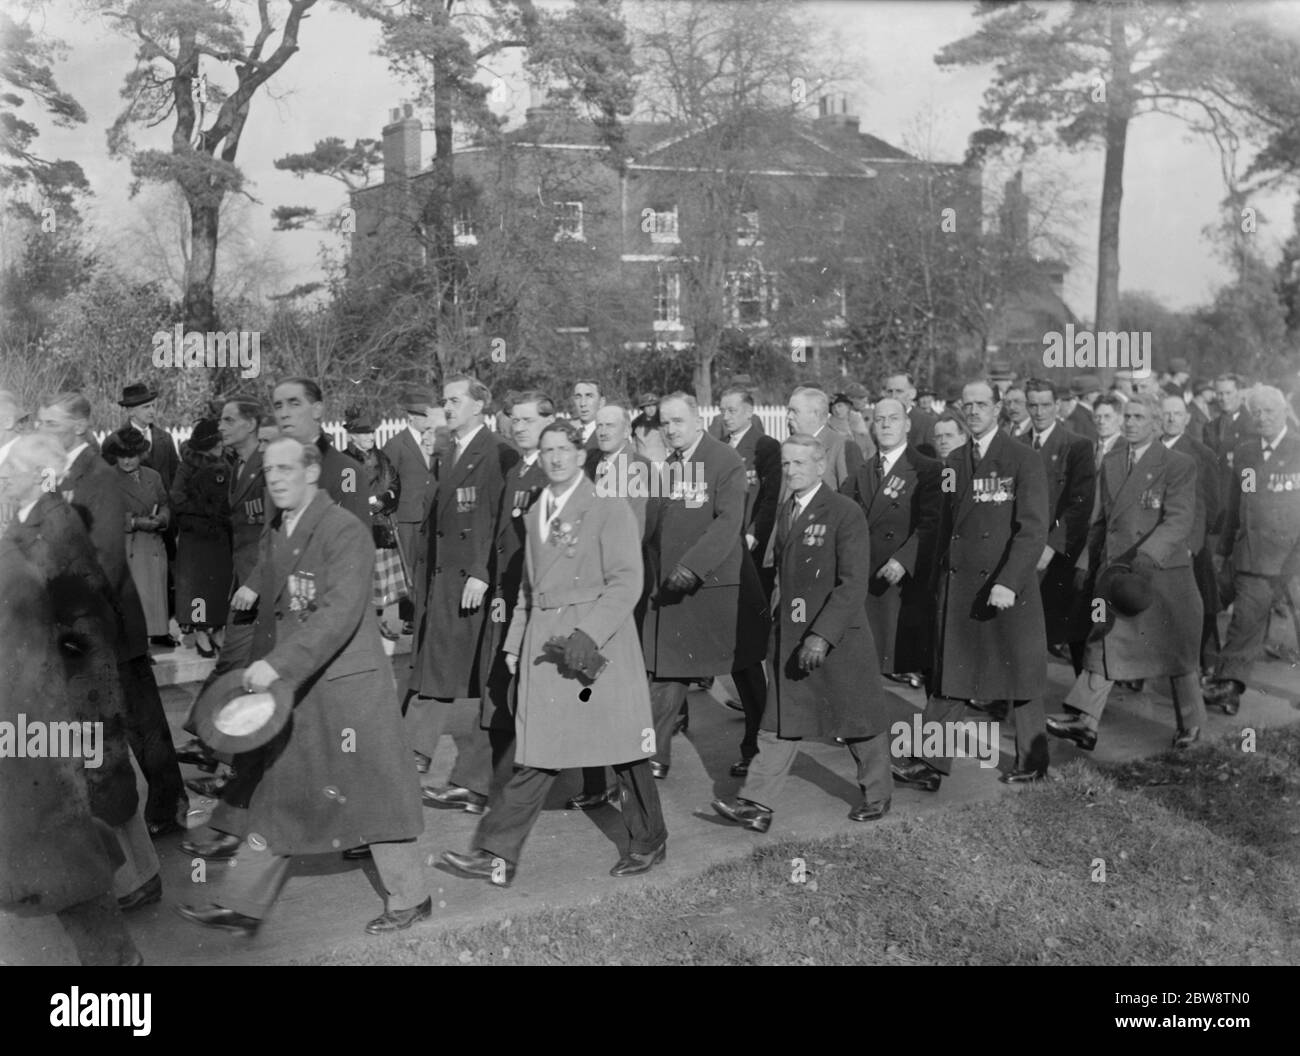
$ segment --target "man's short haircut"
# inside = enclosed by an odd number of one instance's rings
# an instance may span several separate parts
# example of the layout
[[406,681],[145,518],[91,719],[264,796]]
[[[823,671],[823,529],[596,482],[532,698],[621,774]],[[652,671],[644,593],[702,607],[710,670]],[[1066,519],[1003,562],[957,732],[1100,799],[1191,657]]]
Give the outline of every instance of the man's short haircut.
[[1252,411],[1258,407],[1270,403],[1275,404],[1277,409],[1284,410],[1287,406],[1287,401],[1280,389],[1269,385],[1258,384],[1246,391],[1245,402],[1248,409]]
[[315,403],[323,403],[323,394],[320,385],[313,379],[300,376],[292,376],[279,380],[276,384],[275,388],[290,384],[296,384],[301,386],[310,402]]
[[468,383],[468,394],[471,399],[483,403],[483,413],[487,411],[491,403],[492,397],[490,388],[476,378],[466,374],[455,374],[445,378],[443,382],[444,390],[447,385],[464,381]]
[[1094,406],[1094,413],[1096,408],[1105,405],[1114,409],[1118,415],[1122,417],[1123,409],[1125,402],[1123,398],[1112,392],[1103,395],[1099,398]]
[[962,388],[963,392],[961,398],[964,398],[964,392],[965,388],[975,385],[985,385],[991,390],[992,402],[996,404],[1001,403],[1003,394],[998,384],[986,377],[975,377],[963,383]]
[[1213,380],[1206,378],[1197,378],[1190,385],[1193,396],[1199,395],[1206,390],[1213,391]]
[[544,439],[548,434],[555,433],[562,434],[577,450],[583,450],[584,442],[581,429],[567,420],[558,419],[544,427],[539,435],[539,448]]
[[956,425],[961,435],[970,437],[970,428],[963,413],[954,405],[949,405],[936,419],[935,425],[944,422],[951,422]]
[[261,402],[245,398],[235,397],[225,401],[225,405],[234,405],[238,416],[248,421],[260,422],[263,414]]
[[41,406],[48,408],[59,408],[74,419],[89,420],[91,416],[91,405],[88,399],[79,391],[66,391],[59,394],[42,399]]
[[510,413],[516,406],[534,402],[537,406],[538,414],[543,417],[555,417],[555,404],[548,395],[538,390],[529,390],[511,395],[505,409]]
[[755,404],[754,398],[752,393],[749,389],[738,386],[732,386],[724,390],[719,399],[719,405],[722,399],[732,395],[736,395],[740,397],[743,402],[752,408]]
[[905,370],[896,370],[887,374],[883,380],[886,382],[892,378],[896,378],[900,377],[904,379],[909,388],[916,388],[915,382],[911,373]]
[[815,410],[823,417],[829,417],[830,411],[829,398],[823,390],[810,386],[798,386],[791,396],[800,395],[811,398]]
[[661,398],[659,402],[660,406],[670,401],[677,400],[685,402],[694,414],[699,415],[699,405],[696,397],[692,394],[682,390],[678,390]]
[[573,385],[573,392],[580,385],[586,385],[595,388],[598,396],[603,395],[601,388],[600,383],[593,379],[585,378],[576,380]]
[[[1058,397],[1058,393],[1057,386],[1052,381],[1041,378],[1030,378],[1022,386],[1026,396],[1031,392],[1040,392],[1044,391],[1049,392],[1055,401]],[[1060,398],[1066,398],[1063,394]]]
[[811,451],[815,460],[824,462],[827,457],[827,451],[825,445],[818,439],[809,433],[795,433],[788,436],[782,443],[783,447],[789,445],[804,447]]
[[281,436],[270,441],[267,448],[268,452],[272,446],[282,444],[292,444],[296,445],[300,462],[305,467],[322,464],[322,454],[315,443],[304,443],[292,437]]
[[1153,417],[1158,420],[1161,414],[1161,404],[1163,397],[1162,395],[1150,392],[1140,392],[1131,397],[1129,403],[1137,403],[1146,407]]
[[622,424],[630,429],[633,417],[630,409],[624,404],[620,402],[606,402],[601,411],[616,410],[620,412]]
[[1242,381],[1238,374],[1230,372],[1226,372],[1216,376],[1214,380],[1216,384],[1221,381],[1230,382],[1239,390],[1242,386]]

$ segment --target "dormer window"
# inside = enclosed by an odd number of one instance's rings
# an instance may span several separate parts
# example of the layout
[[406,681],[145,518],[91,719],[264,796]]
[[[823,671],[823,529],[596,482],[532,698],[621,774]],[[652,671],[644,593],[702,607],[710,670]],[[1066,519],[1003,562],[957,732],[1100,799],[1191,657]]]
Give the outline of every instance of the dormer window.
[[678,213],[676,204],[647,208],[643,213],[642,228],[650,235],[652,243],[661,244],[675,244],[680,242],[678,230]]

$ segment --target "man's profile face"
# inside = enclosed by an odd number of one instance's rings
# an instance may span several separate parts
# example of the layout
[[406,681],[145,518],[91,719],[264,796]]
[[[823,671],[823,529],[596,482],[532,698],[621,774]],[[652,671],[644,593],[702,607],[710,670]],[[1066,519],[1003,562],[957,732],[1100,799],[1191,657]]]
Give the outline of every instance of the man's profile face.
[[141,404],[129,409],[129,415],[138,422],[144,425],[149,426],[153,425],[156,419],[156,401],[151,401],[145,404]]
[[221,416],[218,422],[218,430],[223,444],[227,449],[234,450],[249,439],[258,428],[256,419],[250,420],[241,416],[236,403],[226,403],[223,407]]
[[801,393],[796,393],[790,397],[787,408],[787,421],[790,433],[804,433],[815,436],[826,423],[813,398]]

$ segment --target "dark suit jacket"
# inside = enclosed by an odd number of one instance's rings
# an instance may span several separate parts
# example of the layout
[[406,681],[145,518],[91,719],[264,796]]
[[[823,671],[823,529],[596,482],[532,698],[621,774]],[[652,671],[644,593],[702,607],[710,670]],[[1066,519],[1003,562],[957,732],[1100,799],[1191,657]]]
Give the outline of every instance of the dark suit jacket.
[[125,537],[126,509],[125,498],[119,482],[119,471],[111,467],[95,452],[87,448],[80,453],[58,486],[64,497],[80,516],[90,537],[98,561],[117,600],[122,621],[118,629],[117,646],[119,664],[148,654],[147,627],[142,606],[126,557]]
[[423,520],[429,494],[434,485],[434,472],[433,459],[426,465],[419,443],[412,436],[409,428],[403,427],[400,432],[390,439],[384,446],[383,451],[397,472],[400,483],[400,493],[395,518],[398,522],[418,524]]
[[734,449],[745,464],[747,487],[745,509],[742,524],[742,535],[753,534],[757,540],[753,553],[760,555],[764,553],[773,527],[782,480],[780,443],[750,426]]
[[322,466],[318,486],[329,494],[330,498],[335,502],[352,513],[369,529],[371,521],[369,507],[368,477],[364,466],[353,458],[335,448],[323,431],[316,442],[322,456]]
[[[1049,491],[1049,528],[1047,545],[1073,564],[1086,545],[1090,518],[1095,497],[1095,466],[1091,442],[1068,429],[1059,420],[1039,452],[1046,472]],[[1032,448],[1033,434],[1032,428],[1019,440]]]
[[1198,442],[1205,443],[1205,433],[1211,423],[1211,419],[1194,400],[1188,402],[1189,421],[1185,432]]
[[1223,508],[1222,488],[1223,478],[1216,458],[1210,449],[1185,432],[1175,441],[1171,449],[1190,456],[1195,460],[1197,466],[1196,489],[1196,525],[1189,545],[1194,555],[1206,546],[1206,535],[1218,535],[1222,528]]
[[1236,468],[1232,477],[1224,525],[1218,546],[1219,554],[1232,556],[1234,571],[1271,576],[1300,574],[1300,438],[1291,427],[1267,462],[1263,462],[1261,441],[1255,438],[1238,446],[1234,460]]
[[234,574],[232,587],[236,589],[245,584],[256,566],[259,541],[267,515],[274,511],[266,491],[261,451],[254,451],[238,474],[233,475],[229,503],[231,515],[232,555]]
[[932,441],[932,430],[938,417],[923,410],[918,406],[914,406],[909,413],[910,425],[908,437],[908,446],[929,457],[934,457],[936,453]]
[[1205,430],[1204,442],[1215,454],[1226,473],[1231,474],[1232,468],[1232,456],[1238,444],[1250,435],[1250,421],[1244,405],[1239,410],[1235,418],[1227,414],[1221,414],[1213,420]]
[[1070,431],[1076,435],[1092,441],[1097,440],[1097,430],[1092,412],[1080,401],[1064,420]]

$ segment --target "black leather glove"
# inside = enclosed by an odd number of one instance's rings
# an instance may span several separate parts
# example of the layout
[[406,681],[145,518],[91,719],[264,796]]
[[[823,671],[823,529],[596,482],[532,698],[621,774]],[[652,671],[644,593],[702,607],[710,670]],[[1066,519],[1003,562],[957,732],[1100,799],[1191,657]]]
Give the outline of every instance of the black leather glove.
[[564,665],[571,670],[580,673],[592,670],[598,663],[598,649],[593,639],[583,631],[575,629],[564,642]]
[[800,670],[806,672],[814,670],[823,664],[829,647],[827,641],[816,634],[810,634],[805,638],[800,647],[797,659]]
[[1144,552],[1138,551],[1131,563],[1131,570],[1136,573],[1149,575],[1155,573],[1159,568],[1154,559]]
[[699,580],[695,573],[679,563],[673,570],[665,582],[665,586],[670,589],[685,593],[693,589]]

